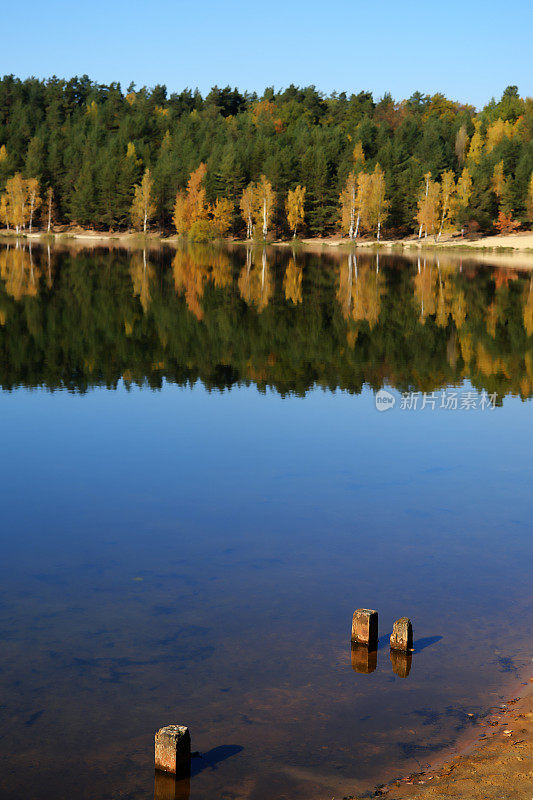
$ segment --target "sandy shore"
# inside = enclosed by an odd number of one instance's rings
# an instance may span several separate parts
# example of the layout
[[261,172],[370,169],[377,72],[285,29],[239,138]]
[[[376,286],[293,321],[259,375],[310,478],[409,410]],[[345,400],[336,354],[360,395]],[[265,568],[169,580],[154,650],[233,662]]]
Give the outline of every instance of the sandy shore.
[[[375,794],[359,796],[360,800],[364,797],[381,796],[390,800],[479,800],[531,800],[533,793],[533,677],[528,683],[519,687],[521,691],[496,708],[488,718],[479,723],[473,722],[473,732],[470,740],[462,743],[462,752],[436,765],[434,769],[414,774],[377,789]],[[352,800],[358,800],[355,794]]]
[[[498,235],[481,237],[477,239],[463,239],[456,237],[443,237],[440,241],[436,242],[433,237],[419,239],[415,237],[409,237],[402,239],[384,239],[378,244],[381,249],[404,249],[425,250],[429,249],[464,250],[496,250],[507,249],[520,252],[529,251],[533,252],[533,230],[509,235]],[[301,240],[303,244],[337,247],[350,244],[349,239],[342,237],[333,237],[329,238],[313,238]],[[377,242],[373,239],[359,239],[353,243],[358,248],[376,248]]]
[[[477,239],[463,239],[456,237],[443,237],[439,242],[435,242],[432,237],[425,239],[410,237],[402,239],[383,239],[379,244],[380,249],[386,250],[391,249],[425,250],[432,249],[480,251],[486,250],[493,251],[510,250],[523,253],[529,251],[533,256],[533,230],[506,235],[498,235],[481,237]],[[55,243],[76,241],[96,244],[112,242],[116,244],[141,246],[148,243],[156,243],[177,244],[180,239],[176,236],[161,236],[155,233],[145,235],[135,232],[103,232],[78,229],[55,232],[50,236],[41,231],[23,234],[23,239],[40,240],[51,240]],[[349,246],[350,242],[346,237],[335,236],[326,238],[310,238],[297,241],[299,245],[327,247]],[[354,245],[358,248],[375,248],[377,244],[376,239],[357,239]],[[275,240],[268,244],[292,246],[293,240]],[[0,235],[14,239],[14,233],[2,228]]]

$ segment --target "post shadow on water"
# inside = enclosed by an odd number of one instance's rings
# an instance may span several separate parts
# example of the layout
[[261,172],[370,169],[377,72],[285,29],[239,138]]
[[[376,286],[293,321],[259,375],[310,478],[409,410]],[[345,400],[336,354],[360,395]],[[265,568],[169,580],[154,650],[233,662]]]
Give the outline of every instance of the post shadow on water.
[[244,746],[234,745],[223,745],[211,749],[205,753],[194,756],[191,762],[191,777],[195,776],[207,769],[216,769],[220,763],[242,752]]
[[443,635],[433,636],[425,637],[415,640],[413,644],[413,649],[414,655],[429,647],[437,643],[443,639]]
[[216,769],[219,764],[242,751],[244,747],[236,745],[223,745],[211,749],[204,754],[197,754],[192,756],[189,774],[185,775],[177,775],[155,770],[154,791],[154,800],[190,800],[190,785],[191,779],[207,769]]
[[[437,643],[443,639],[443,635],[433,636],[425,637],[415,640],[413,644],[413,651],[415,654]],[[389,646],[392,631],[383,635],[378,638],[377,649],[380,650],[388,646]]]

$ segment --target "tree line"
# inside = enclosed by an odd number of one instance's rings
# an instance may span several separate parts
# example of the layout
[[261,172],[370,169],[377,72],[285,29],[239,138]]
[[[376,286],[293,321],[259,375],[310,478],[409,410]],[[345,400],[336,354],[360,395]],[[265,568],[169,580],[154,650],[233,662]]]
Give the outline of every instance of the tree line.
[[301,395],[314,386],[360,393],[366,383],[379,390],[384,381],[402,391],[432,391],[470,379],[475,387],[502,397],[509,393],[526,398],[533,396],[533,281],[528,273],[458,264],[440,257],[416,261],[388,256],[323,255],[283,252],[260,246],[230,250],[190,243],[175,250],[69,252],[29,245],[0,247],[0,385],[5,389],[19,385],[69,388],[84,391],[96,385],[116,386],[119,381],[157,387],[165,380],[185,384],[201,379],[207,387],[221,389],[243,382]]
[[437,94],[430,96],[418,93],[398,103],[388,94],[376,101],[369,92],[321,94],[313,87],[268,88],[261,96],[215,86],[204,98],[197,90],[169,94],[164,86],[122,89],[120,84],[100,85],[87,78],[36,80],[5,76],[0,82],[0,223],[18,232],[36,226],[49,231],[59,225],[77,225],[99,229],[176,232],[198,240],[230,234],[263,240],[270,234],[282,236],[344,234],[353,239],[366,232],[379,238],[385,228],[388,235],[440,236],[451,229],[491,232],[530,226],[533,221],[533,99],[520,97],[517,86],[507,87],[499,101],[493,100],[480,111]]

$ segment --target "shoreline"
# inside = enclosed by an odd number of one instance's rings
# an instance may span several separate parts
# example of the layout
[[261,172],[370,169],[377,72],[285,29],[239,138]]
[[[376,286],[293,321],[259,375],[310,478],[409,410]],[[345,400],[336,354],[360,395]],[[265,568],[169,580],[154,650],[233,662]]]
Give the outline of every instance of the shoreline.
[[[374,239],[359,239],[352,242],[347,238],[339,236],[283,240],[277,239],[267,240],[266,245],[280,247],[339,248],[367,249],[398,252],[406,250],[419,252],[446,251],[504,253],[529,253],[533,256],[533,230],[511,234],[490,235],[473,239],[444,238],[440,241],[422,240],[412,236],[401,239],[384,239],[378,242]],[[176,245],[182,240],[176,235],[162,235],[155,233],[93,231],[85,229],[76,229],[48,233],[41,231],[25,232],[20,235],[2,228],[0,238],[8,240],[41,241],[57,244],[75,241],[94,242],[119,242],[125,244],[141,246],[149,244],[161,244]],[[240,245],[264,243],[232,238],[227,238],[220,241]]]
[[478,721],[474,717],[471,729],[461,735],[455,743],[441,752],[432,759],[428,768],[377,786],[375,790],[361,795],[350,795],[343,800],[366,800],[371,797],[384,797],[388,800],[501,800],[522,800],[530,797],[533,775],[533,678],[530,671],[528,677],[523,676],[502,687],[502,695],[509,698],[490,706],[486,715]]
[[[361,240],[351,243],[348,239],[339,237],[292,240],[269,240],[265,246],[285,250],[289,248],[305,253],[329,253],[340,257],[348,253],[405,257],[410,258],[430,258],[438,261],[441,257],[460,266],[464,260],[483,265],[533,270],[533,232],[525,232],[509,236],[488,236],[474,241],[446,240],[439,243],[421,242],[417,239],[385,240],[378,243],[374,240]],[[5,243],[21,241],[59,248],[91,249],[97,247],[124,249],[134,251],[164,247],[177,248],[184,240],[177,236],[161,236],[155,233],[141,234],[134,232],[107,233],[78,230],[70,232],[66,231],[48,234],[39,231],[18,235],[0,229],[0,241]],[[229,247],[263,247],[265,243],[227,238],[217,241]]]

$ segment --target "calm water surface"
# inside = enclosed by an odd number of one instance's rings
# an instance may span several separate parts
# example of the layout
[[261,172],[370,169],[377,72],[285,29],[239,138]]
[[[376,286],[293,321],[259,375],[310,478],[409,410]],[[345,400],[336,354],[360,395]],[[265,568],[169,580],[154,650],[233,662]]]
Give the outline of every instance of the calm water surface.
[[[196,751],[190,787],[155,786],[157,800],[174,796],[196,800],[324,800],[363,791],[386,779],[424,766],[432,756],[467,732],[530,662],[533,337],[533,294],[530,273],[428,258],[420,262],[394,257],[323,255],[255,250],[216,251],[197,247],[173,252],[79,251],[18,248],[0,248],[0,375],[2,554],[0,565],[0,796],[4,800],[142,799],[154,796],[153,733],[166,723],[188,724]],[[361,606],[379,609],[381,637],[375,672],[350,657],[351,612]],[[415,649],[411,665],[390,662],[387,641],[394,619],[405,614],[414,619]],[[376,392],[384,386],[396,402],[385,414],[376,410]]]

